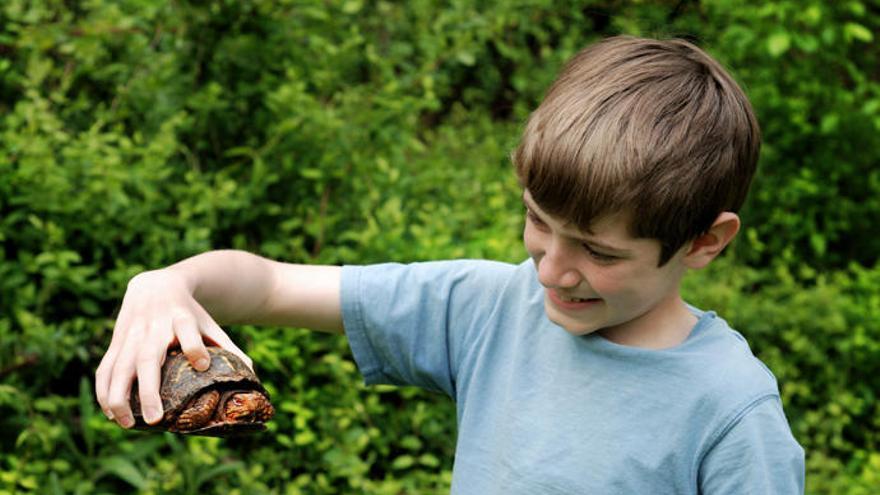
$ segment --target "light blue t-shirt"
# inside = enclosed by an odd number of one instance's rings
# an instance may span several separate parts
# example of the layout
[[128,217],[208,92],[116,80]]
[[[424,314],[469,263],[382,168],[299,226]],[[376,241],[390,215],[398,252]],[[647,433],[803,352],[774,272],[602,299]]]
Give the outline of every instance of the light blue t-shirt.
[[487,261],[455,261],[344,267],[342,274],[342,306],[345,329],[357,364],[367,383],[410,384],[450,395],[457,403],[458,437],[453,471],[452,494],[591,494],[802,494],[804,489],[804,451],[794,439],[782,409],[775,377],[751,352],[744,338],[713,313],[693,310],[700,319],[685,342],[668,350],[648,350],[617,345],[598,335],[573,336],[546,318],[542,291],[532,261],[516,265]]

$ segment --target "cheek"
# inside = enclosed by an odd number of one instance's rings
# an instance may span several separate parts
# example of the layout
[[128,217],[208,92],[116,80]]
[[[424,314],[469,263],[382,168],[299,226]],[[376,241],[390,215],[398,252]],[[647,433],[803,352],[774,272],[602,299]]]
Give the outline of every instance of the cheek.
[[623,303],[627,305],[637,304],[637,300],[643,298],[645,294],[655,291],[657,282],[656,278],[651,276],[641,267],[631,262],[608,266],[592,266],[589,275],[589,282],[592,288],[602,297],[612,302]]
[[597,293],[616,306],[632,309],[644,308],[649,305],[656,303],[658,299],[668,292],[667,280],[654,273],[647,273],[641,270],[612,269],[595,273],[591,280],[591,285]]
[[622,296],[627,290],[627,286],[625,282],[627,278],[623,270],[616,269],[613,267],[594,267],[588,275],[588,279],[590,286],[604,298],[612,298]]

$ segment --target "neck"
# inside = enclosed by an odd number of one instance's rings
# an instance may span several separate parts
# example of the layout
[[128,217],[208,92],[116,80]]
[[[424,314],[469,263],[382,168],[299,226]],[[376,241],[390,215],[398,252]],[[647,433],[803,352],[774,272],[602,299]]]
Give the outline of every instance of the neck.
[[654,350],[668,349],[679,345],[687,339],[698,320],[690,311],[678,294],[659,304],[646,313],[624,325],[608,328],[598,331],[599,335],[616,344]]

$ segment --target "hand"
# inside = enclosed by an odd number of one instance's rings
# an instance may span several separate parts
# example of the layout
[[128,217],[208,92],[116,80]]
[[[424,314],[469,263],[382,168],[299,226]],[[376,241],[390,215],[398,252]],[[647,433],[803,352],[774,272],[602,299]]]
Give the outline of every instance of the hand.
[[193,296],[182,276],[169,268],[141,273],[130,280],[114,330],[110,345],[97,370],[95,387],[97,399],[106,416],[127,429],[135,424],[130,406],[131,386],[137,377],[143,418],[147,423],[154,424],[162,420],[163,412],[159,391],[161,370],[169,347],[177,343],[195,369],[202,371],[210,367],[210,358],[204,341],[220,346],[239,356],[252,368],[252,361],[234,343]]

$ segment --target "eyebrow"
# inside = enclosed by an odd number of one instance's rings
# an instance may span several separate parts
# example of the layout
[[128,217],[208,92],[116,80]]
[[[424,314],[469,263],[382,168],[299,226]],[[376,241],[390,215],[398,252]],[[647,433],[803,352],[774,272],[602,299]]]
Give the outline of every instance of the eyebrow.
[[[630,255],[629,250],[605,244],[604,242],[584,237],[579,235],[579,236],[572,237],[593,247],[596,247],[604,250],[613,252],[615,255],[626,256]],[[522,201],[525,207],[540,219],[546,223],[545,219],[537,212],[537,208],[530,203],[526,198],[524,192],[522,196]],[[565,225],[571,225],[570,221]]]

